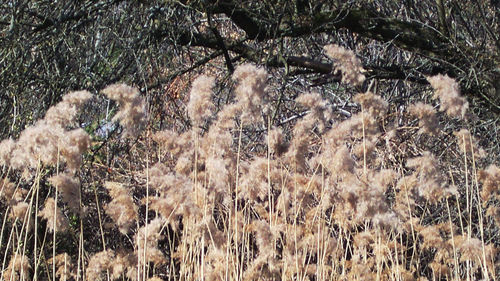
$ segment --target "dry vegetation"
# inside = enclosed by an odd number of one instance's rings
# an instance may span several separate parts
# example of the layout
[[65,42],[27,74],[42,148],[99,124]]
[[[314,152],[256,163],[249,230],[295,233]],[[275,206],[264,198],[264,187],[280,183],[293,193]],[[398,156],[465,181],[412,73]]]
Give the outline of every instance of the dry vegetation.
[[[495,235],[500,223],[499,194],[500,170],[469,132],[466,121],[475,117],[468,113],[468,102],[460,95],[458,84],[447,76],[439,75],[427,78],[434,90],[435,106],[418,102],[399,113],[378,94],[370,91],[353,96],[359,108],[347,118],[318,93],[303,93],[295,99],[296,106],[303,111],[280,128],[271,124],[270,96],[278,95],[266,87],[269,74],[263,69],[246,63],[237,67],[232,77],[236,84],[232,98],[220,109],[215,105],[212,90],[217,81],[214,77],[199,76],[193,83],[185,110],[192,126],[185,130],[155,130],[147,104],[137,89],[121,84],[111,85],[101,92],[117,102],[119,110],[113,118],[122,128],[121,135],[104,140],[80,128],[74,119],[78,111],[93,95],[85,91],[69,93],[39,121],[22,132],[17,140],[7,139],[0,142],[2,223],[0,235],[1,280],[328,280],[496,280],[499,276],[497,250],[500,243]],[[325,46],[325,53],[336,61],[345,83],[358,85],[365,79],[362,66],[354,53],[339,46]],[[98,146],[125,150],[124,159],[114,166],[99,165]],[[453,120],[456,126],[443,129],[443,120]]]

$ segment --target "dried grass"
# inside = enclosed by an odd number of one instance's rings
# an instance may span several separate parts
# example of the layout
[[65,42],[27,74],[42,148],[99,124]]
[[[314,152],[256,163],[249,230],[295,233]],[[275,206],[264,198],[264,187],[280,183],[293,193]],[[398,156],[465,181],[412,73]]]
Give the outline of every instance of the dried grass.
[[[22,132],[18,140],[8,139],[0,143],[0,164],[7,168],[0,181],[0,201],[10,211],[4,215],[4,227],[11,233],[0,232],[4,262],[2,280],[27,280],[35,274],[40,281],[45,275],[62,280],[333,280],[468,280],[497,278],[498,260],[494,234],[500,224],[498,207],[500,171],[496,165],[482,166],[489,159],[469,130],[447,128],[439,123],[451,117],[465,118],[468,104],[458,91],[458,84],[449,77],[440,75],[428,78],[440,102],[440,114],[430,105],[418,102],[401,111],[372,92],[358,93],[353,100],[360,105],[350,118],[338,119],[332,111],[333,106],[318,93],[306,93],[289,102],[305,113],[288,125],[265,124],[272,95],[266,85],[268,73],[263,69],[247,64],[236,68],[233,77],[236,83],[234,94],[221,109],[213,104],[214,77],[201,76],[194,80],[186,107],[188,118],[183,131],[172,128],[146,133],[146,104],[137,89],[121,84],[111,85],[102,91],[120,105],[115,118],[124,128],[123,137],[137,138],[133,146],[119,139],[109,139],[106,170],[101,162],[86,163],[82,159],[92,141],[87,133],[73,125],[78,108],[91,96],[86,92],[76,92],[64,97],[62,102],[47,112],[46,117]],[[351,51],[332,45],[324,48],[343,75],[343,82],[358,86],[364,81],[360,62]],[[43,227],[54,236],[52,241],[39,236]],[[31,172],[32,178],[20,177],[25,168]],[[58,238],[72,240],[68,247],[59,242]],[[117,150],[127,146],[126,154]]]

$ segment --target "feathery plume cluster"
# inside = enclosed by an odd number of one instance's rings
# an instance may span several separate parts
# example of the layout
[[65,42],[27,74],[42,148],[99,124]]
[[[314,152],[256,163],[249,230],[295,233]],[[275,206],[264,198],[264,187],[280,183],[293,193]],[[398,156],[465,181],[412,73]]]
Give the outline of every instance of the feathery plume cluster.
[[80,167],[82,163],[82,159],[81,155],[85,152],[90,145],[90,137],[83,129],[79,128],[67,132],[63,138],[63,145],[61,148],[60,152],[63,158],[66,161],[67,167],[70,171],[76,171]]
[[9,206],[12,206],[24,200],[28,192],[24,189],[20,187],[17,186],[8,179],[10,178],[5,177],[5,178],[0,180],[0,198],[2,198],[6,201]]
[[[362,180],[353,175],[343,179],[339,184],[341,200],[340,201],[344,206],[343,210],[338,210],[338,215],[347,214],[351,220],[349,223],[351,227],[357,224],[361,224],[366,221],[371,221],[376,228],[397,229],[400,223],[399,219],[384,199],[384,195],[390,184],[394,176],[394,172],[389,170],[382,170],[377,172],[372,171],[367,175],[368,181]],[[382,180],[383,176],[386,179]]]
[[469,105],[465,98],[460,96],[460,92],[458,83],[453,79],[446,75],[437,74],[439,75],[427,77],[427,81],[431,84],[435,92],[435,97],[439,99],[441,103],[440,110],[445,112],[451,117],[464,118]]
[[108,270],[110,271],[110,276],[112,280],[122,279],[129,280],[137,280],[138,272],[138,267],[137,269],[138,262],[136,253],[120,250],[113,254],[115,258],[110,262]]
[[457,191],[455,186],[447,187],[443,179],[446,178],[439,172],[438,161],[432,153],[425,151],[422,156],[413,158],[407,161],[407,166],[411,168],[415,168],[415,174],[418,184],[418,193],[431,203],[436,203],[447,196],[455,195]]
[[269,183],[267,182],[268,172],[268,159],[259,157],[257,157],[247,167],[243,167],[244,170],[246,170],[241,180],[241,190],[239,196],[254,201],[264,201],[268,193],[268,187]]
[[149,198],[150,202],[149,207],[160,214],[164,219],[170,222],[176,221],[178,223],[182,215],[186,218],[192,215],[197,215],[199,211],[195,204],[192,194],[193,190],[193,182],[182,172],[176,172],[171,171],[164,165],[160,163],[157,163],[149,170],[151,187],[158,192],[159,196]]
[[180,134],[180,135],[173,131],[169,130],[164,130],[156,133],[152,136],[153,140],[157,142],[161,148],[165,150],[171,154],[173,158],[181,158],[181,155],[189,151],[192,145],[191,135],[189,131],[189,133]]
[[169,176],[173,176],[170,169],[162,163],[158,162],[149,169],[149,175],[150,185],[160,194],[164,197],[166,193],[171,187],[172,180]]
[[434,107],[428,104],[425,104],[421,102],[416,102],[418,103],[413,104],[409,107],[409,111],[411,115],[417,117],[419,120],[419,134],[425,133],[431,135],[437,135],[439,128],[439,124]]
[[232,159],[231,154],[231,146],[233,142],[233,137],[230,130],[230,127],[226,127],[229,123],[234,123],[234,120],[230,120],[235,116],[231,115],[223,116],[227,112],[224,110],[219,113],[218,119],[215,124],[210,127],[208,132],[204,138],[201,143],[202,148],[199,152],[205,154],[205,157],[209,157],[209,155],[212,155],[226,159]]
[[54,262],[56,270],[55,274],[57,278],[58,277],[60,281],[66,281],[72,279],[77,279],[75,274],[74,271],[73,265],[71,261],[71,257],[66,253],[63,253],[49,259],[48,262],[51,266]]
[[307,94],[303,94],[296,98],[296,102],[301,105],[305,107],[310,109],[310,112],[305,116],[301,122],[301,126],[296,126],[299,128],[307,128],[311,129],[316,123],[321,133],[332,117],[331,109],[327,101],[322,98],[320,94],[316,93],[309,93]]
[[69,173],[63,173],[53,176],[48,179],[51,184],[58,187],[58,189],[62,197],[63,202],[66,203],[70,210],[75,213],[80,213],[80,189],[79,191],[80,185],[79,180],[75,178]]
[[288,149],[288,145],[286,144],[284,140],[284,136],[283,132],[281,128],[273,127],[268,133],[266,137],[266,141],[268,144],[270,151],[270,153],[274,153],[277,157],[283,154]]
[[474,238],[467,238],[469,239],[465,239],[457,241],[459,245],[458,244],[458,249],[461,255],[460,260],[461,262],[466,261],[480,261],[482,257],[483,249],[483,244],[480,239]]
[[170,130],[164,130],[153,135],[153,139],[164,149],[170,154],[172,158],[177,160],[176,165],[174,170],[180,174],[185,175],[189,175],[193,169],[194,159],[194,137],[199,132],[193,132],[189,131],[181,134],[180,135]]
[[[215,121],[209,129],[207,133],[199,143],[201,147],[198,151],[204,159],[225,159],[226,166],[231,165],[233,157],[230,149],[233,142],[233,138],[231,131],[235,126],[235,117],[239,117],[244,125],[252,125],[262,121],[260,117],[265,110],[266,98],[265,87],[266,89],[267,72],[263,69],[250,64],[244,64],[237,67],[233,75],[233,79],[238,82],[235,91],[235,102],[226,106],[218,113]],[[195,155],[191,152],[183,155],[178,160],[176,169],[184,167],[183,172],[187,175],[194,168],[187,163],[193,163],[192,157]],[[184,150],[187,151],[193,151],[193,146]]]
[[[227,105],[218,113],[216,121],[214,125],[210,127],[208,139],[215,140],[219,138],[227,138],[226,131],[234,127],[234,119],[238,114],[244,123],[254,122],[259,121],[259,117],[263,109],[263,105],[265,96],[265,82],[267,78],[267,72],[263,69],[250,64],[244,64],[237,67],[232,77],[238,82],[235,92],[236,94],[234,103]],[[209,145],[213,145],[212,141]]]
[[490,165],[485,169],[479,171],[479,179],[482,184],[481,197],[484,203],[493,198],[500,199],[500,168],[495,165]]
[[13,183],[7,178],[0,179],[0,198],[4,199],[7,205],[11,207],[9,215],[9,218],[13,221],[17,220],[23,224],[27,232],[29,232],[33,229],[34,225],[34,219],[31,215],[31,205],[24,201],[28,192],[28,191],[18,186]]
[[[347,177],[353,175],[355,171],[356,164],[354,160],[350,154],[348,148],[344,145],[339,147],[334,150],[327,150],[325,155],[324,162],[324,167],[333,175],[340,178]],[[332,155],[329,153],[331,152],[335,153]]]
[[100,252],[93,255],[90,259],[87,268],[86,273],[87,281],[91,281],[102,280],[101,276],[102,272],[107,270],[111,270],[113,265],[114,253],[112,250],[108,250]]
[[311,139],[310,135],[313,128],[317,125],[319,131],[322,133],[331,117],[331,110],[326,101],[324,101],[320,95],[316,93],[307,93],[309,94],[304,94],[297,97],[296,102],[309,109],[309,111],[302,119],[297,122],[293,128],[293,137],[288,147],[288,150],[285,155],[286,159],[300,170],[305,170],[307,165],[305,156],[308,151],[309,144]]
[[24,221],[24,218],[28,215],[28,211],[30,207],[30,206],[28,203],[24,202],[20,201],[22,202],[19,202],[15,205],[12,206],[11,212],[9,215],[10,218],[14,220],[17,219],[21,221]]
[[238,81],[238,85],[235,90],[236,97],[235,98],[237,104],[241,111],[241,119],[245,122],[253,122],[258,121],[258,117],[261,115],[263,108],[262,106],[264,102],[267,76],[267,72],[263,69],[250,64],[245,64],[237,67],[233,74],[233,80]]
[[273,244],[276,238],[271,231],[269,223],[261,220],[256,220],[249,224],[246,231],[255,233],[255,238],[259,253],[258,255],[249,266],[249,268],[245,271],[244,276],[246,280],[255,280],[266,277],[271,278],[277,278],[280,272],[278,260],[274,256]]
[[69,222],[60,209],[56,204],[55,198],[48,198],[45,202],[45,206],[37,215],[48,221],[47,222],[47,228],[52,232],[65,232],[69,227]]
[[228,189],[228,184],[230,177],[229,170],[228,172],[227,166],[228,166],[225,160],[221,157],[213,156],[211,157],[209,156],[206,161],[206,171],[209,177],[210,187],[213,186],[213,191],[217,194],[225,193]]
[[118,102],[120,109],[113,118],[113,121],[119,121],[120,125],[122,125],[124,129],[123,137],[135,138],[140,134],[146,123],[146,108],[144,100],[140,95],[138,89],[124,84],[114,84],[105,88],[102,92],[109,98]]
[[75,91],[63,96],[62,101],[57,104],[49,109],[46,114],[44,119],[50,124],[59,126],[64,127],[69,124],[73,124],[76,116],[80,107],[82,107],[86,102],[92,98],[92,94],[87,91]]
[[10,166],[11,154],[11,153],[15,148],[16,145],[14,140],[10,138],[9,138],[0,142],[0,165],[9,166]]
[[477,141],[471,134],[469,130],[465,129],[460,130],[453,133],[457,139],[457,143],[462,153],[470,155],[474,154],[474,157],[478,158],[482,158],[486,156],[486,154],[484,150],[480,147]]
[[352,138],[360,140],[361,139],[369,140],[373,137],[375,139],[379,137],[379,127],[377,123],[386,112],[389,104],[381,98],[381,97],[370,92],[357,94],[354,98],[358,102],[359,102],[362,108],[362,112],[355,114],[350,118],[334,125],[332,129],[328,132],[326,134],[325,138],[327,142],[336,147],[347,141],[351,140]]
[[388,103],[378,95],[371,92],[364,93],[359,93],[354,97],[354,101],[360,104],[363,109],[363,111],[368,113],[371,117],[378,118],[384,116],[387,111],[388,107]]
[[126,188],[120,183],[114,182],[106,182],[104,185],[109,192],[113,200],[108,204],[104,208],[107,215],[111,217],[121,233],[126,234],[129,232],[130,227],[134,225],[138,217],[137,208],[133,201],[133,199]]
[[18,280],[31,280],[30,272],[31,268],[30,262],[28,257],[23,254],[13,254],[6,269],[4,270],[3,275],[3,281]]
[[441,236],[439,228],[435,225],[429,225],[421,228],[423,229],[419,229],[419,233],[423,238],[422,248],[426,250],[433,249],[438,249],[442,247],[444,242],[445,242],[443,238]]
[[256,241],[260,254],[265,255],[271,253],[273,245],[272,246],[273,241],[272,241],[274,238],[268,223],[264,221],[260,220],[261,221],[253,221],[249,230],[251,230],[255,231],[256,237]]
[[214,79],[215,78],[203,75],[194,80],[192,84],[192,88],[190,93],[190,97],[189,101],[187,105],[187,111],[189,116],[192,121],[194,126],[198,127],[198,126],[202,125],[203,120],[211,116],[214,106],[211,100],[212,93],[212,89],[214,86]]
[[26,232],[30,232],[33,230],[34,226],[34,218],[32,215],[32,206],[26,202],[21,201],[21,202],[16,203],[18,204],[12,206],[11,211],[9,215],[9,218],[14,221],[17,219],[20,223],[21,222]]
[[164,264],[167,261],[164,255],[158,248],[158,242],[161,237],[160,233],[165,222],[162,218],[156,218],[146,225],[140,228],[134,238],[136,245],[137,249],[136,251],[140,264],[148,264],[150,261],[156,265]]
[[24,130],[21,134],[16,144],[16,147],[12,153],[11,164],[14,169],[22,169],[27,166],[34,169],[38,166],[39,160],[42,164],[49,165],[53,165],[57,163],[60,155],[60,149],[62,146],[62,138],[64,134],[64,130],[60,127],[51,125],[45,122],[38,122],[37,124]]
[[340,71],[342,74],[342,82],[356,86],[361,85],[364,81],[366,77],[362,74],[364,71],[361,61],[357,58],[353,51],[344,48],[338,45],[332,44],[324,47],[327,56],[337,61],[335,69],[336,71]]
[[58,162],[60,158],[66,162],[69,170],[74,171],[79,168],[81,161],[81,156],[88,147],[91,139],[83,129],[66,130],[65,128],[73,123],[78,109],[87,101],[91,98],[91,94],[86,91],[79,91],[70,93],[64,96],[62,101],[49,109],[44,119],[40,120],[34,125],[25,129],[16,142],[9,140],[5,140],[0,143],[0,159],[3,164],[7,164],[16,169],[36,168],[40,162],[45,165],[54,165]]
[[116,252],[108,249],[94,254],[89,260],[87,268],[86,275],[88,281],[102,280],[106,280],[106,278],[102,278],[104,272],[109,273],[110,280],[119,280],[123,278],[123,280],[137,280],[137,256],[133,253],[124,253],[121,249]]

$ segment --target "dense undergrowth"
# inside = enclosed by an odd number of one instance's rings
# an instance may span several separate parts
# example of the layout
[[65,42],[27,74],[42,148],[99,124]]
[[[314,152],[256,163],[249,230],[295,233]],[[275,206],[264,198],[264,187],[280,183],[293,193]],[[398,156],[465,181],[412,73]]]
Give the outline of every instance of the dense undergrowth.
[[[435,106],[418,101],[398,115],[380,95],[367,91],[353,97],[359,108],[356,112],[339,114],[336,107],[316,93],[303,93],[295,101],[302,113],[292,118],[291,130],[271,124],[272,109],[266,84],[268,72],[252,65],[240,65],[232,75],[237,84],[232,100],[218,111],[213,102],[214,77],[200,76],[193,82],[186,110],[191,126],[184,131],[166,130],[156,131],[146,111],[147,105],[137,89],[121,84],[111,85],[102,91],[107,97],[117,102],[119,110],[113,118],[121,125],[101,135],[78,127],[75,120],[79,110],[93,95],[86,91],[70,92],[40,120],[22,132],[17,140],[9,139],[0,142],[0,161],[3,167],[0,187],[2,224],[0,235],[1,280],[480,280],[495,280],[498,276],[498,242],[494,237],[499,223],[498,192],[500,181],[500,169],[488,162],[490,158],[480,147],[467,128],[468,102],[460,96],[457,83],[446,75],[427,77],[434,90]],[[335,60],[346,84],[359,85],[365,80],[360,63],[353,53],[335,45],[325,47],[326,54]],[[120,161],[104,161],[104,151],[122,150]],[[444,128],[442,120],[452,120],[455,126]]]

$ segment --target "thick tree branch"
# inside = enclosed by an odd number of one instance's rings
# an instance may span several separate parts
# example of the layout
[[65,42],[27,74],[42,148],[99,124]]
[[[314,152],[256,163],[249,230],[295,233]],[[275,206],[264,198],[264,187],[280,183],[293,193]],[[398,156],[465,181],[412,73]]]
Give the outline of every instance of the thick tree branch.
[[208,20],[211,31],[212,29],[213,34],[215,37],[220,48],[223,52],[226,63],[226,65],[228,69],[231,74],[234,72],[234,67],[231,61],[230,55],[229,54],[222,37],[215,26],[213,24],[211,18],[211,14],[210,11],[207,15]]
[[[241,42],[230,40],[225,40],[224,45],[231,51],[252,62],[270,67],[285,67],[285,62],[290,66],[298,67],[307,70],[309,74],[331,74],[335,77],[332,79],[328,79],[328,82],[339,82],[341,79],[341,73],[332,74],[333,68],[332,63],[323,62],[310,58],[302,56],[286,56],[284,61],[277,56],[272,56],[263,61],[258,51]],[[385,66],[373,65],[365,65],[364,67],[367,71],[367,75],[370,77],[385,79],[405,79],[409,81],[413,81],[419,83],[426,84],[426,79],[412,72],[413,67],[402,67],[394,65]],[[220,48],[217,38],[209,34],[198,34],[185,34],[177,43],[184,45],[190,44],[192,46],[196,46],[205,47],[223,52]]]
[[[469,69],[474,68],[470,59],[472,50],[467,46],[461,46],[445,37],[442,32],[422,23],[414,21],[404,21],[394,18],[384,17],[369,9],[333,10],[301,15],[300,20],[293,14],[283,14],[279,18],[260,11],[249,11],[242,7],[232,0],[210,1],[210,10],[216,13],[224,13],[239,27],[246,32],[246,40],[273,40],[288,37],[303,37],[328,32],[335,32],[341,28],[347,29],[364,37],[383,42],[388,42],[404,50],[419,54],[434,61],[434,66],[418,73],[402,66],[393,65],[385,67],[365,66],[369,76],[385,79],[404,79],[426,84],[423,75],[433,75],[439,73],[445,73],[458,78],[467,76]],[[245,44],[228,40],[224,40],[223,46],[227,46],[227,50],[238,54],[244,58],[259,64],[264,64],[271,67],[296,66],[317,73],[330,73],[328,66],[308,58],[298,57],[285,57],[285,60],[272,56],[263,61],[261,53]],[[201,46],[217,50],[221,45],[220,40],[206,34],[193,34],[187,31],[176,41],[182,45]],[[485,93],[480,91],[481,85],[467,84],[464,90],[489,102],[497,111],[499,107],[495,97],[485,98]],[[485,61],[476,65],[488,65],[492,63],[489,57],[485,56]],[[482,73],[479,69],[474,73]]]
[[444,4],[443,0],[436,0],[436,7],[438,12],[439,26],[441,33],[446,36],[449,36],[449,34],[446,17],[446,13]]
[[[261,37],[269,36],[265,39],[273,39],[285,37],[299,37],[326,32],[334,32],[340,28],[345,28],[364,37],[384,42],[389,42],[402,49],[422,55],[435,61],[440,67],[434,67],[425,75],[433,75],[439,72],[448,74],[453,77],[462,77],[467,76],[470,69],[474,68],[474,64],[485,66],[490,65],[496,60],[493,55],[485,55],[482,62],[470,61],[474,57],[474,50],[466,45],[461,45],[457,42],[452,42],[441,32],[429,26],[416,21],[408,22],[393,18],[383,17],[371,10],[365,9],[353,9],[349,10],[339,10],[316,13],[298,21],[294,21],[293,16],[289,16],[290,24],[280,27],[276,33],[260,33]],[[490,96],[484,92],[484,85],[477,85],[473,83],[463,89],[468,93],[480,97],[489,103],[496,112],[500,111],[500,97]],[[391,71],[389,77],[403,77],[408,78],[407,72]],[[490,88],[494,88],[493,92],[499,92],[498,85],[490,83]],[[481,69],[476,69],[474,73],[482,73]],[[493,80],[488,75],[486,81]],[[420,81],[423,77],[414,79]]]
[[250,11],[240,7],[242,5],[230,0],[223,0],[221,1],[212,1],[212,3],[216,5],[210,7],[214,13],[223,13],[229,17],[236,25],[246,32],[247,38],[260,40],[269,39],[271,35],[268,28],[263,24],[259,20],[252,17]]
[[248,38],[262,40],[286,37],[298,37],[323,32],[332,32],[339,28],[345,28],[366,37],[385,42],[391,41],[397,46],[407,50],[421,53],[432,57],[445,55],[447,57],[455,55],[448,41],[437,30],[417,22],[408,22],[392,18],[386,18],[368,9],[359,9],[326,11],[311,15],[307,15],[299,21],[295,19],[293,15],[285,15],[285,20],[291,24],[280,26],[276,32],[269,32],[278,25],[277,19],[269,18],[264,21],[253,13],[243,8],[234,1],[229,0],[211,2],[216,5],[209,8],[213,11],[226,14],[239,27],[246,32]]

